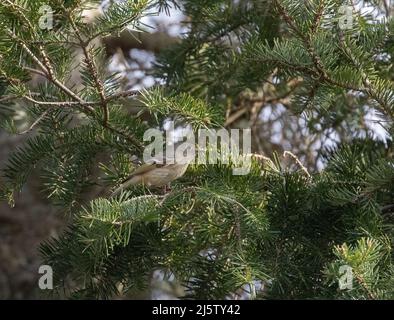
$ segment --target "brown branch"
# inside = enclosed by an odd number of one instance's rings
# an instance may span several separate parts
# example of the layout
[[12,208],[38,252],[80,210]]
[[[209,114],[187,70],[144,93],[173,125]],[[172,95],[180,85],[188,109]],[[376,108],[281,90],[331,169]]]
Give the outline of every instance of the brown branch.
[[54,69],[50,60],[43,46],[39,44],[38,48],[43,60],[43,63],[47,71],[47,75],[48,75],[50,80],[53,79],[57,80],[56,79]]
[[249,111],[249,108],[247,106],[238,110],[234,113],[229,116],[224,125],[226,127],[230,126],[233,123],[243,116],[243,115]]
[[43,106],[56,107],[76,107],[81,106],[90,112],[94,112],[94,108],[90,107],[95,104],[96,106],[97,102],[80,102],[66,101],[62,102],[56,101],[57,102],[47,101],[39,101],[29,96],[23,96],[21,97],[35,104]]
[[314,19],[311,30],[312,34],[315,34],[317,31],[320,25],[321,20],[323,15],[324,9],[324,0],[320,0],[319,5],[319,6],[316,13],[314,17]]
[[[252,126],[256,125],[258,119],[258,115],[264,105],[269,104],[281,102],[283,100],[289,97],[299,86],[302,82],[303,81],[297,78],[292,80],[288,82],[289,90],[283,94],[279,96],[268,98],[269,99],[262,98],[258,100],[254,99],[250,99],[250,101],[255,102],[261,102],[261,103],[257,109],[257,111]],[[249,111],[249,108],[246,106],[242,108],[229,115],[226,120],[224,126],[227,127],[239,119],[246,113]]]
[[32,124],[28,129],[17,134],[22,135],[23,135],[32,131],[34,128],[36,126],[43,120],[48,113],[49,113],[50,109],[48,109],[42,113]]
[[85,61],[91,74],[101,101],[101,106],[103,110],[104,117],[103,118],[103,122],[104,126],[107,125],[109,118],[108,102],[106,97],[103,83],[100,78],[98,74],[98,69],[94,60],[94,58],[91,54],[88,48],[89,42],[84,40],[79,29],[76,24],[70,12],[64,8],[65,11],[68,17],[68,19],[73,29],[82,49],[83,53],[85,57]]
[[353,271],[353,273],[356,279],[359,283],[364,289],[366,291],[369,298],[369,299],[374,300],[378,299],[377,298],[377,297],[370,289],[362,276],[363,275],[358,274],[358,273]]
[[298,157],[293,154],[292,152],[288,151],[284,151],[283,155],[284,157],[289,156],[295,160],[295,161],[299,166],[304,173],[305,173],[308,178],[311,178],[311,176],[307,169],[298,158]]
[[39,75],[45,78],[47,78],[47,75],[43,72],[39,70],[26,66],[23,66],[22,68],[27,71],[32,73],[35,74]]
[[7,28],[6,31],[11,38],[15,41],[20,44],[23,49],[33,60],[40,68],[45,75],[46,78],[56,86],[68,95],[76,100],[80,102],[84,102],[82,98],[81,98],[77,95],[71,90],[57,79],[54,75],[55,74],[50,74],[49,71],[48,66],[45,65],[27,46],[24,42],[15,35],[12,31]]
[[389,18],[391,13],[390,3],[389,5],[390,0],[383,0],[383,4],[385,12],[386,17]]
[[[122,136],[129,141],[140,150],[142,149],[142,145],[135,137],[115,128],[108,124],[108,112],[107,103],[108,101],[104,93],[104,88],[100,79],[98,78],[97,69],[84,41],[73,20],[70,22],[74,23],[75,31],[83,51],[89,68],[95,80],[97,88],[99,92],[101,101],[99,103],[95,102],[86,102],[64,84],[57,79],[53,68],[49,58],[42,45],[38,46],[39,52],[43,60],[41,61],[26,44],[23,40],[19,38],[11,30],[7,28],[6,31],[10,38],[20,45],[26,53],[41,70],[37,70],[29,67],[23,67],[29,71],[38,74],[44,77],[62,91],[68,96],[77,101],[69,102],[52,102],[38,101],[30,97],[24,96],[22,97],[36,104],[49,106],[51,107],[82,106],[87,113],[93,113],[95,109],[90,106],[99,104],[103,107],[104,113],[104,118],[102,122],[103,127],[117,134]],[[123,92],[110,97],[111,100],[119,97],[125,97],[134,95],[134,93],[128,92]],[[42,119],[41,116],[34,124],[35,127]],[[17,98],[15,95],[11,98]],[[7,97],[8,100],[11,97]]]
[[135,90],[132,90],[128,91],[124,91],[117,93],[114,94],[108,97],[107,96],[107,101],[114,100],[121,98],[135,97],[136,96],[139,94],[139,91]]

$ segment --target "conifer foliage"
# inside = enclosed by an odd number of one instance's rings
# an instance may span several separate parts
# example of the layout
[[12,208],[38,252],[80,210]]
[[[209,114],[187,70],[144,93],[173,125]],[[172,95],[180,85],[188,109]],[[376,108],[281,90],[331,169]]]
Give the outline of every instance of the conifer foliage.
[[[394,10],[389,1],[295,0],[172,0],[136,0],[112,1],[92,23],[84,20],[86,10],[99,5],[101,1],[66,0],[1,0],[0,7],[0,126],[12,134],[26,134],[25,145],[13,153],[2,171],[0,198],[12,206],[32,171],[38,171],[43,194],[70,217],[69,227],[58,237],[49,240],[41,246],[42,259],[53,268],[57,294],[75,298],[106,298],[139,292],[148,288],[154,271],[161,271],[165,280],[175,281],[184,288],[183,298],[213,299],[243,297],[251,299],[394,299],[393,247],[394,243],[394,165],[392,144],[394,109]],[[145,143],[143,136],[147,129],[161,127],[168,117],[194,129],[228,127],[245,99],[257,101],[257,121],[263,106],[284,107],[295,117],[304,121],[304,128],[311,137],[320,137],[321,142],[314,152],[315,162],[322,162],[320,171],[307,168],[291,153],[254,156],[248,175],[233,175],[234,163],[192,164],[183,177],[173,182],[169,192],[137,185],[114,197],[110,195],[135,168],[134,158],[141,159]],[[129,28],[141,32],[150,31],[140,20],[153,12],[168,12],[180,9],[187,20],[187,33],[157,56],[153,72],[161,84],[138,93],[124,89],[118,73],[106,69],[107,52],[99,40]],[[42,28],[43,5],[53,9],[53,29]],[[128,101],[137,101],[144,112],[129,113]],[[327,146],[324,138],[337,133],[337,143]],[[379,138],[372,132],[376,126],[384,130],[385,138]],[[372,126],[365,123],[371,112],[375,118]],[[255,107],[242,114],[254,116]],[[17,114],[25,115],[22,122]]]

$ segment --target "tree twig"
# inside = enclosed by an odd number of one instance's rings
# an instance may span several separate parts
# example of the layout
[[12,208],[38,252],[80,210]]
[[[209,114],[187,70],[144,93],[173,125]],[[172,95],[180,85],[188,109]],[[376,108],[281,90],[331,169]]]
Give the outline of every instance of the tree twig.
[[63,101],[54,101],[56,102],[48,101],[39,101],[34,99],[34,98],[27,96],[25,96],[21,97],[35,104],[44,106],[55,107],[76,107],[81,106],[85,108],[90,112],[94,112],[95,109],[90,106],[97,104],[97,102],[83,102]]
[[105,92],[103,83],[100,78],[98,73],[98,69],[94,60],[88,48],[89,42],[85,41],[82,36],[80,31],[75,22],[69,11],[63,7],[67,15],[69,21],[73,29],[82,49],[83,53],[85,57],[85,61],[90,72],[94,82],[101,101],[101,106],[103,110],[103,123],[105,127],[108,122],[109,118],[108,101]]
[[34,128],[36,126],[41,122],[50,111],[52,109],[47,109],[37,118],[27,130],[23,131],[18,133],[18,135],[23,135],[32,131]]
[[309,178],[311,178],[311,175],[309,173],[307,169],[298,158],[298,157],[291,152],[289,151],[284,151],[283,155],[284,157],[289,156],[294,159],[301,169],[307,176]]
[[70,96],[79,102],[83,102],[85,101],[81,98],[66,86],[57,79],[54,75],[55,74],[50,74],[49,71],[48,67],[44,65],[44,64],[27,46],[24,42],[15,35],[12,31],[7,28],[6,31],[11,38],[18,43],[19,43],[24,50],[33,60],[40,68],[43,72],[48,80],[50,81],[56,86],[68,95]]

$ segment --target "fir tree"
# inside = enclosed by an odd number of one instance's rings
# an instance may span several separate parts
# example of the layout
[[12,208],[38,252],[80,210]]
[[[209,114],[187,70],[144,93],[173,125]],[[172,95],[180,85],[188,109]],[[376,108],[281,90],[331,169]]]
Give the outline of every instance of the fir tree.
[[[0,125],[11,133],[27,135],[25,145],[12,154],[2,172],[1,198],[13,205],[15,195],[20,192],[33,169],[38,171],[43,193],[70,218],[69,228],[59,237],[48,240],[41,248],[43,258],[54,270],[57,293],[76,298],[107,298],[140,291],[148,287],[154,270],[161,270],[166,280],[174,279],[185,288],[183,297],[205,299],[244,296],[248,298],[333,299],[394,299],[393,234],[394,204],[394,168],[392,143],[394,108],[393,78],[394,25],[389,1],[283,0],[172,0],[141,0],[113,1],[99,17],[88,23],[83,19],[83,11],[100,1],[60,0],[2,0],[0,8]],[[109,196],[135,168],[134,158],[141,159],[145,144],[143,136],[147,129],[161,126],[167,118],[199,128],[243,127],[242,120],[252,129],[254,142],[252,167],[248,175],[233,175],[234,162],[191,166],[183,177],[173,182],[171,191],[164,193],[159,189],[136,186],[115,197]],[[155,11],[171,12],[171,7],[182,11],[188,22],[188,33],[159,54],[153,72],[162,84],[139,93],[124,89],[118,75],[105,68],[108,53],[102,43],[111,36],[121,34],[127,28],[147,33],[141,18]],[[305,138],[298,151],[261,155],[259,118],[265,107],[285,107],[304,129],[303,137],[322,143],[314,150],[312,163],[322,163],[321,171],[302,164],[311,161],[301,147],[310,145]],[[375,127],[380,125],[386,134],[385,141],[378,140],[365,120],[371,111],[377,116]],[[41,27],[43,4],[53,9],[54,25],[50,30]],[[336,145],[326,147],[327,135],[339,136]],[[15,114],[22,111],[26,114],[28,124],[16,121]],[[297,135],[283,122],[284,134]],[[351,281],[342,286],[345,273],[350,271]],[[139,106],[139,112],[129,112],[131,102]],[[72,77],[76,72],[82,82],[76,86]],[[366,4],[375,10],[366,12]]]

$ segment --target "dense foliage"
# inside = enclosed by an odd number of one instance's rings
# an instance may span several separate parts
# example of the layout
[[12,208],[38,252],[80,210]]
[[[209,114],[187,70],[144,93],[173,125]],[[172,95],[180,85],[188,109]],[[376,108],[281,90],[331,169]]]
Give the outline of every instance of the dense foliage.
[[[0,9],[0,124],[11,133],[27,135],[25,146],[15,151],[2,171],[1,198],[13,205],[15,196],[22,188],[33,169],[39,171],[43,193],[70,216],[70,224],[64,234],[42,245],[45,262],[53,267],[57,291],[76,298],[91,297],[109,298],[119,294],[138,292],[148,287],[154,270],[161,270],[165,280],[177,282],[185,288],[183,297],[204,299],[243,296],[249,298],[275,298],[394,299],[393,234],[394,204],[394,168],[392,143],[394,108],[394,24],[386,1],[365,1],[358,3],[336,0],[243,0],[200,0],[168,1],[130,0],[111,3],[98,18],[88,24],[83,18],[86,2],[79,0],[2,0]],[[109,195],[135,167],[134,158],[141,159],[144,144],[143,135],[147,128],[163,127],[163,120],[173,117],[180,124],[190,124],[195,131],[199,128],[243,127],[233,119],[241,109],[254,133],[253,153],[262,153],[258,145],[258,120],[267,105],[272,109],[284,107],[304,126],[302,144],[314,138],[313,162],[323,164],[321,171],[301,164],[310,160],[306,153],[281,155],[275,152],[254,158],[250,173],[243,176],[233,175],[233,164],[193,165],[182,178],[173,182],[170,192],[137,186],[114,198]],[[187,18],[187,33],[159,54],[153,71],[160,84],[136,97],[135,91],[124,90],[118,74],[105,69],[106,52],[99,39],[123,31],[126,26],[140,32],[148,32],[139,19],[156,11],[172,12],[180,9]],[[53,30],[40,29],[41,5],[50,5],[55,13]],[[340,288],[341,266],[352,267],[352,287]],[[342,27],[344,4],[350,7],[352,27]],[[130,113],[128,101],[138,102],[140,112]],[[385,131],[385,139],[379,138],[373,131],[378,127]],[[339,138],[327,147],[327,136]],[[375,116],[373,123],[366,121],[371,113]],[[366,14],[366,5],[375,10]]]

